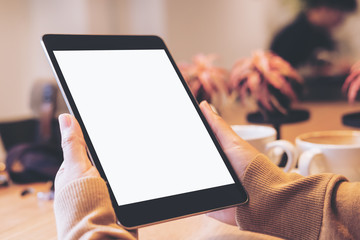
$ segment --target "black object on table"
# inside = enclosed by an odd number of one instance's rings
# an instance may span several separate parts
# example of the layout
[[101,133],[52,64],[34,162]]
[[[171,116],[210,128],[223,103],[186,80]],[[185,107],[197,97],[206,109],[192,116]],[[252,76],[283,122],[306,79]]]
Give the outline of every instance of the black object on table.
[[302,122],[308,120],[310,116],[310,114],[308,110],[299,109],[295,109],[293,110],[289,110],[288,114],[286,115],[280,115],[282,114],[268,116],[266,119],[260,112],[250,113],[247,116],[247,121],[251,123],[267,124],[271,124],[276,129],[277,133],[277,139],[281,139],[281,135],[280,128],[282,124],[286,124]]
[[[29,119],[21,120],[9,122],[0,122],[0,136],[2,140],[5,150],[8,151],[13,147],[25,143],[34,143],[40,141],[39,130],[40,132],[40,123],[39,119],[33,118]],[[58,121],[56,118],[52,118],[50,124],[53,136],[51,140],[52,141],[60,146],[61,139]]]
[[342,123],[347,126],[353,127],[360,128],[360,112],[355,112],[357,113],[351,113],[343,115],[342,119]]

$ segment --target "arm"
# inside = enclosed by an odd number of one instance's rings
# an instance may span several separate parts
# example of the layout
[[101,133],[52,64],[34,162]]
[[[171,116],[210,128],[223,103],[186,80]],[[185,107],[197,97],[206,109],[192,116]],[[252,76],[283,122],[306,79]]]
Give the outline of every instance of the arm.
[[[238,207],[236,212],[238,225],[241,229],[264,233],[288,239],[318,239],[320,236],[324,239],[344,239],[344,236],[338,227],[343,223],[337,222],[332,214],[336,209],[330,206],[334,203],[332,195],[337,191],[337,186],[347,180],[342,176],[331,174],[323,174],[306,177],[296,174],[287,174],[274,165],[264,155],[258,155],[253,161],[246,171],[244,179],[244,186],[249,195],[249,200],[248,204]],[[346,228],[351,227],[349,224]]]
[[328,189],[325,196],[324,217],[322,228],[321,227],[320,239],[360,239],[359,223],[360,221],[360,182],[351,182],[341,181],[331,185],[332,187]]
[[265,156],[260,154],[236,135],[223,120],[208,108],[207,103],[202,103],[201,108],[210,125],[214,131],[240,180],[248,193],[249,202],[234,209],[230,209],[214,212],[207,215],[229,224],[238,225],[241,229],[256,232],[263,233],[283,238],[292,239],[360,239],[360,232],[357,227],[360,220],[360,183],[349,183],[344,177],[333,174],[323,174],[306,177],[293,173],[285,173],[275,165]]
[[136,231],[133,235],[116,224],[116,217],[112,207],[109,194],[106,185],[95,168],[91,164],[85,149],[85,143],[79,126],[76,120],[70,115],[64,114],[59,117],[60,126],[62,138],[62,144],[64,155],[64,161],[57,174],[55,181],[55,194],[54,207],[58,236],[59,239],[113,239],[136,240]]
[[59,239],[136,239],[130,233],[116,224],[116,217],[111,204],[110,197],[105,182],[100,177],[85,177],[72,182],[66,185],[60,192],[56,193],[54,205],[58,234]]

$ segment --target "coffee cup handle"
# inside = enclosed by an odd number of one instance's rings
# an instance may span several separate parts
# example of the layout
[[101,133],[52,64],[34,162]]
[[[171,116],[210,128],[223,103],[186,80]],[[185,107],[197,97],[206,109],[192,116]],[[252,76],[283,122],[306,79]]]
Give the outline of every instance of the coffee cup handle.
[[[284,169],[284,172],[288,172],[295,168],[296,164],[295,159],[296,159],[295,152],[295,148],[293,144],[288,141],[284,140],[277,140],[267,144],[265,148],[265,152],[267,153],[272,149],[276,147],[278,147],[282,148],[287,155],[288,159],[286,165]],[[277,165],[280,163],[274,163]]]
[[299,173],[304,176],[309,176],[310,174],[310,168],[313,160],[317,157],[322,156],[322,154],[323,154],[321,150],[316,148],[311,149],[307,150],[300,155],[299,160],[298,166],[299,170]]

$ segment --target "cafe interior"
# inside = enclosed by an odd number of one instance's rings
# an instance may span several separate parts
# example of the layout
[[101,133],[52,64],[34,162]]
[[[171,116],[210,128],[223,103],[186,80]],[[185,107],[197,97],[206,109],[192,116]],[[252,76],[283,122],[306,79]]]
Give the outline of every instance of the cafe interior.
[[[360,107],[358,93],[360,89],[360,19],[359,2],[353,6],[331,6],[331,11],[327,12],[313,2],[337,2],[327,0],[184,0],[180,1],[162,0],[56,0],[50,1],[42,0],[14,1],[0,0],[1,56],[0,87],[0,213],[2,220],[0,227],[0,239],[58,239],[53,206],[54,192],[53,180],[62,160],[58,115],[68,111],[50,66],[40,42],[43,34],[150,35],[158,35],[164,40],[189,88],[198,102],[206,100],[212,107],[238,135],[264,154],[284,172],[294,172],[305,177],[317,174],[332,173],[344,175],[351,182],[360,181],[360,128]],[[210,218],[201,214],[144,227],[139,229],[139,239],[254,239],[252,233]],[[266,235],[259,234],[259,239],[268,239]]]

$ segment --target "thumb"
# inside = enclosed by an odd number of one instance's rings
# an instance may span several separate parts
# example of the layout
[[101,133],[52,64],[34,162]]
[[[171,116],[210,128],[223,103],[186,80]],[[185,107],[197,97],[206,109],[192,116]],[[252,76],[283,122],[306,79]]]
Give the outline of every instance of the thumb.
[[248,143],[239,137],[225,121],[216,113],[212,110],[209,104],[205,101],[203,101],[200,105],[200,109],[201,109],[214,133],[218,139],[221,145],[225,150],[229,148],[235,147],[245,146],[243,147],[248,147]]
[[220,116],[213,112],[208,103],[204,101],[199,105],[202,111],[210,126],[217,138],[221,146],[240,180],[243,180],[244,174],[246,169],[249,164],[255,157],[258,153],[258,151],[248,143],[237,135],[232,129]]
[[68,114],[61,114],[59,117],[59,122],[61,134],[63,154],[64,154],[64,164],[78,164],[85,165],[82,167],[87,167],[87,165],[92,166],[88,159],[86,150],[86,146],[81,129],[77,121],[72,115]]
[[87,154],[86,150],[86,146],[81,129],[78,123],[74,117],[69,114],[61,114],[59,117],[59,122],[62,140],[62,144],[64,160],[57,173],[55,180],[55,191],[59,191],[61,189],[67,184],[72,181],[85,177],[91,176],[92,177],[98,177],[99,175],[95,167],[92,166]]

